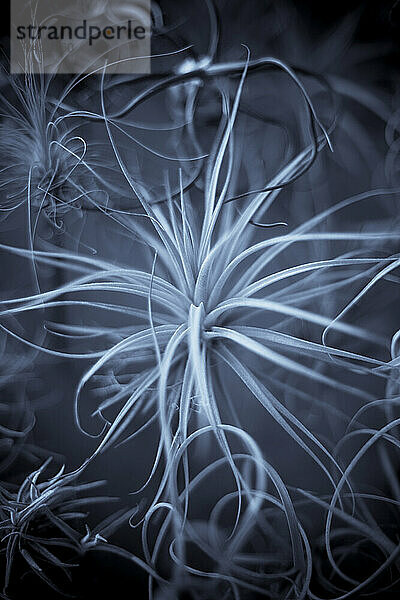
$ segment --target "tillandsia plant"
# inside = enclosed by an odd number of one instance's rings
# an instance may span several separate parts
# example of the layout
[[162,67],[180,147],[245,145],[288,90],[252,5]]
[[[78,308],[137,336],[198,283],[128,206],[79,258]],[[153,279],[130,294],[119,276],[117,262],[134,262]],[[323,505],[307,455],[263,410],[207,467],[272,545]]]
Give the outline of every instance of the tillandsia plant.
[[[331,515],[337,514],[350,521],[395,558],[392,540],[362,522],[365,507],[352,488],[351,469],[334,453],[335,440],[320,437],[297,413],[301,404],[315,407],[326,399],[344,396],[356,406],[375,399],[363,382],[383,387],[389,376],[386,338],[347,318],[356,304],[361,305],[370,291],[399,267],[398,234],[387,221],[375,229],[333,230],[325,228],[339,214],[376,198],[391,197],[396,191],[380,189],[345,198],[293,227],[267,220],[286,188],[311,167],[319,151],[329,151],[330,135],[319,120],[308,93],[294,71],[276,58],[253,62],[249,58],[240,64],[207,66],[204,73],[237,71],[241,75],[232,104],[222,89],[222,119],[203,177],[202,206],[181,186],[178,198],[167,192],[167,201],[154,204],[143,186],[131,176],[113,134],[113,116],[106,115],[104,73],[101,86],[102,114],[87,116],[103,121],[115,157],[134,197],[140,200],[148,225],[127,214],[123,225],[147,244],[150,260],[147,269],[64,252],[33,252],[36,261],[81,271],[81,276],[56,289],[3,303],[2,317],[64,306],[118,314],[129,323],[120,326],[52,324],[54,333],[86,345],[85,352],[59,351],[43,346],[44,352],[71,358],[96,359],[80,380],[75,399],[76,424],[83,431],[80,401],[90,381],[100,381],[100,401],[92,416],[101,421],[99,444],[82,468],[124,437],[130,441],[149,426],[158,431],[158,445],[143,492],[162,471],[142,518],[144,555],[150,568],[155,568],[164,540],[169,540],[172,574],[166,593],[175,598],[180,589],[191,589],[190,577],[218,578],[228,595],[264,594],[269,581],[268,594],[304,598],[309,591],[311,575],[311,548],[286,484],[265,457],[265,440],[262,451],[249,431],[241,402],[263,407],[265,423],[276,422],[284,439],[292,442],[307,455],[326,478],[329,501],[304,492],[306,499],[327,508],[326,547],[331,568],[341,573],[330,547]],[[235,121],[250,67],[266,65],[281,69],[296,84],[309,120],[310,140],[261,189],[237,194]],[[223,467],[231,472],[234,489],[215,500],[206,538],[192,521],[193,490],[215,470]],[[193,477],[189,445],[213,434],[215,451],[223,455]],[[282,556],[274,574],[270,569],[282,529],[282,517],[286,523],[291,558]],[[165,512],[153,550],[148,547],[147,532],[154,515]],[[210,560],[210,570],[190,565],[190,545]],[[304,246],[318,244],[320,259],[301,261]],[[259,541],[251,556],[252,533],[260,528],[268,542]],[[218,523],[222,506],[235,504],[228,520]],[[356,500],[362,504],[361,516],[346,516]],[[341,410],[328,400],[324,409],[340,417]],[[300,381],[309,381],[311,391],[301,391]],[[272,226],[287,227],[278,235]],[[371,352],[359,351],[365,344]]]
[[[69,102],[76,106],[93,101],[89,89],[84,89],[88,76],[78,75],[70,80],[49,75],[28,74],[23,76],[5,75],[9,84],[0,96],[2,111],[0,150],[0,219],[8,219],[18,210],[23,214],[18,220],[26,226],[29,245],[33,248],[38,237],[47,248],[50,241],[60,246],[60,238],[64,244],[72,239],[74,249],[79,245],[85,211],[97,210],[112,218],[122,210],[115,201],[115,197],[119,198],[124,192],[115,174],[116,168],[114,164],[104,160],[107,139],[94,128],[90,119],[81,120],[79,110],[65,110]],[[34,45],[28,53],[28,57],[37,50]],[[136,141],[132,135],[126,133],[130,141]],[[156,152],[149,148],[149,153]]]
[[[34,266],[34,289],[19,295],[13,288],[0,302],[0,327],[3,338],[32,353],[22,363],[46,364],[50,384],[52,364],[70,362],[76,385],[68,409],[80,434],[87,435],[84,458],[71,451],[73,468],[42,481],[48,462],[27,477],[18,489],[7,483],[0,488],[6,592],[18,559],[60,593],[52,572],[58,569],[69,578],[69,553],[105,551],[140,568],[148,578],[148,599],[249,600],[260,598],[329,600],[392,592],[399,583],[399,405],[398,382],[400,324],[388,318],[398,295],[399,243],[396,165],[398,118],[383,100],[344,77],[327,42],[312,60],[302,54],[296,67],[283,59],[291,54],[275,27],[270,43],[280,54],[253,54],[244,42],[232,52],[219,48],[224,39],[213,3],[205,2],[211,38],[202,52],[186,46],[153,7],[157,32],[155,60],[174,65],[144,77],[113,77],[104,69],[92,76],[80,75],[68,81],[31,76],[13,86],[20,103],[16,109],[6,95],[0,147],[4,215],[27,209],[28,244],[0,244],[5,255]],[[94,529],[75,527],[83,505],[98,500],[74,497],[96,485],[76,482],[87,469],[103,470],[117,451],[140,469],[141,479],[132,493],[138,504],[134,511],[118,513]],[[41,214],[55,227],[68,212],[86,217],[60,229],[74,240],[73,251],[43,239],[35,243]],[[5,447],[20,447],[35,424],[29,412],[17,427],[0,421]],[[128,520],[139,541],[133,553],[105,542],[107,536]],[[384,123],[389,151],[387,161],[363,120]],[[347,44],[356,19],[348,19],[339,30],[339,54]],[[1,346],[7,370],[14,373],[8,347]]]
[[85,535],[75,528],[77,520],[85,518],[81,508],[95,499],[78,496],[99,486],[102,482],[87,484],[78,484],[74,476],[63,476],[64,467],[52,478],[42,481],[42,476],[52,459],[48,459],[40,468],[28,475],[18,489],[2,484],[0,490],[1,504],[0,508],[1,520],[0,524],[2,552],[5,562],[3,594],[7,594],[12,578],[12,572],[18,556],[25,561],[25,565],[58,592],[57,586],[52,580],[51,570],[59,569],[64,573],[67,583],[70,578],[70,568],[75,565],[71,562],[71,551],[74,559],[80,553],[90,536],[88,531]]
[[62,216],[72,209],[79,209],[81,194],[77,194],[77,186],[74,182],[86,152],[84,140],[78,135],[57,126],[52,115],[48,97],[52,82],[51,77],[27,75],[19,81],[10,77],[12,94],[4,93],[1,99],[3,110],[3,121],[1,127],[1,180],[2,195],[1,210],[3,219],[21,206],[26,207],[28,230],[32,245],[38,228],[39,216],[43,215],[55,229],[62,227]]
[[29,474],[19,485],[0,482],[0,554],[4,559],[1,570],[3,582],[3,592],[0,596],[8,600],[20,597],[18,581],[21,571],[24,577],[29,573],[35,575],[49,588],[62,597],[75,597],[72,572],[78,568],[85,554],[97,551],[116,554],[157,576],[145,563],[129,553],[109,543],[109,539],[123,525],[137,513],[137,507],[128,510],[123,508],[109,515],[94,527],[90,527],[88,523],[89,511],[96,504],[110,504],[119,498],[95,494],[96,490],[104,485],[104,480],[87,483],[79,483],[80,470],[66,475],[64,465],[52,476],[44,477],[48,470],[53,457],[48,457],[40,467]]

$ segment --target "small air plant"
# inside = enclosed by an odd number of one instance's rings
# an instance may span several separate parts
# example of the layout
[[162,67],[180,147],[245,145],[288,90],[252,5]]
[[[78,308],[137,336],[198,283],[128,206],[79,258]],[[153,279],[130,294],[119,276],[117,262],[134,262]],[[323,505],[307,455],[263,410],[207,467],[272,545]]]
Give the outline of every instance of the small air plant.
[[[1,518],[0,527],[2,552],[5,557],[4,588],[3,593],[6,594],[12,583],[13,566],[16,561],[22,559],[28,569],[34,573],[53,589],[59,591],[53,577],[53,570],[62,572],[67,581],[70,580],[71,557],[76,558],[85,546],[85,538],[80,530],[75,528],[77,522],[86,517],[81,508],[89,502],[98,501],[99,498],[80,497],[80,495],[98,487],[102,482],[78,484],[76,473],[64,476],[64,467],[55,475],[46,480],[41,480],[51,460],[49,457],[41,467],[28,475],[18,489],[1,483],[0,492],[0,512]],[[101,538],[100,533],[95,541]]]
[[2,95],[3,117],[1,127],[0,157],[1,177],[1,211],[4,218],[19,207],[26,206],[27,211],[30,236],[34,239],[38,225],[38,216],[43,215],[52,227],[60,228],[63,216],[72,209],[79,209],[81,197],[73,183],[78,176],[79,169],[86,152],[85,140],[55,123],[54,114],[48,100],[51,78],[26,74],[20,81],[15,76],[10,76],[10,84],[15,96]]
[[[18,209],[26,210],[26,218],[21,221],[26,223],[30,247],[34,248],[36,236],[49,240],[57,233],[79,238],[81,230],[73,223],[84,218],[84,210],[96,209],[108,215],[112,209],[109,195],[121,192],[117,184],[107,180],[101,175],[99,166],[109,172],[113,172],[113,165],[105,164],[102,140],[97,138],[95,132],[85,129],[86,122],[79,118],[67,119],[63,107],[64,101],[79,102],[84,84],[88,76],[77,76],[66,83],[59,77],[27,73],[23,76],[8,75],[10,86],[0,97],[2,112],[0,151],[0,218],[5,219]],[[42,225],[41,216],[47,226]]]
[[[329,443],[321,439],[295,412],[300,400],[310,406],[326,402],[326,411],[341,412],[324,400],[331,394],[359,403],[373,400],[373,395],[362,384],[368,379],[386,382],[386,338],[345,319],[353,307],[400,265],[397,251],[399,235],[389,229],[342,231],[326,230],[326,223],[348,207],[356,209],[361,202],[395,193],[391,190],[377,190],[344,199],[279,235],[259,239],[261,232],[270,232],[272,223],[264,222],[283,190],[311,168],[317,154],[330,145],[329,134],[320,122],[306,90],[294,72],[276,59],[230,65],[206,65],[191,73],[180,74],[178,79],[241,72],[241,79],[232,105],[222,91],[223,119],[203,177],[203,206],[196,204],[181,183],[179,197],[172,197],[166,184],[167,201],[153,205],[144,187],[131,176],[119,150],[106,111],[102,87],[102,119],[119,166],[153,231],[137,223],[132,215],[125,215],[124,227],[140,236],[153,255],[146,270],[93,257],[60,252],[34,252],[35,260],[79,270],[82,276],[54,290],[3,303],[3,316],[61,306],[79,307],[106,314],[119,314],[129,325],[54,325],[54,332],[87,345],[85,352],[57,351],[43,346],[45,352],[73,359],[95,359],[78,384],[75,401],[76,425],[84,432],[79,404],[88,382],[101,381],[100,400],[93,416],[101,420],[100,433],[88,435],[102,438],[87,463],[126,436],[128,440],[158,422],[158,447],[145,489],[162,464],[161,479],[145,513],[144,524],[160,508],[171,513],[156,545],[157,549],[170,525],[173,531],[170,550],[176,569],[173,581],[176,586],[182,573],[192,573],[185,561],[191,481],[188,447],[193,439],[212,432],[216,446],[234,478],[236,510],[233,521],[218,530],[216,545],[228,543],[240,553],[250,526],[256,522],[266,499],[286,515],[295,557],[295,574],[291,571],[290,597],[305,598],[310,578],[309,549],[285,485],[264,459],[265,446],[260,452],[239,414],[236,386],[246,390],[246,401],[260,404],[267,420],[279,425],[284,439],[291,439],[323,473],[336,501],[342,506],[352,494],[351,482]],[[234,168],[237,149],[234,126],[248,69],[267,65],[283,70],[299,88],[308,119],[311,140],[260,189],[237,194]],[[250,588],[261,574],[235,567],[233,554],[215,577],[226,571],[233,597],[239,598],[238,586]],[[249,475],[232,450],[231,436],[246,446],[247,458],[255,468]],[[302,259],[301,248],[308,244],[319,245],[318,260]],[[276,486],[280,500],[267,495],[268,479]],[[363,341],[373,347],[376,357],[358,350]],[[216,554],[199,537],[197,542],[205,554]],[[301,392],[298,381],[309,381],[312,392]],[[158,549],[146,555],[147,563],[153,568]],[[130,434],[128,429],[137,422],[143,423]],[[138,100],[133,100],[124,110],[129,111]],[[183,488],[178,482],[178,472],[183,476]],[[279,224],[284,227],[290,215]]]

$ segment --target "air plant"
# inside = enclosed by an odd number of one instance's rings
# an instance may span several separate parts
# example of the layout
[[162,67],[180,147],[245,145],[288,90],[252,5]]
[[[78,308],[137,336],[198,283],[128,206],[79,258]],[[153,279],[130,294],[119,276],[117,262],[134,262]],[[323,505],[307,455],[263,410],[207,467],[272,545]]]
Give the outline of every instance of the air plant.
[[[2,317],[61,306],[119,315],[129,323],[121,326],[53,324],[47,331],[85,345],[85,352],[59,351],[43,346],[42,351],[67,358],[96,360],[79,382],[75,399],[76,424],[84,432],[79,402],[89,382],[101,381],[100,400],[93,416],[101,420],[100,433],[89,433],[90,437],[103,437],[84,466],[126,436],[125,442],[158,422],[159,439],[154,462],[142,492],[163,464],[159,482],[144,515],[144,524],[160,508],[168,511],[157,546],[172,527],[171,556],[176,567],[171,590],[175,590],[183,573],[192,573],[184,560],[188,541],[197,539],[188,515],[191,491],[188,445],[205,432],[213,432],[216,447],[232,474],[235,487],[236,514],[228,525],[213,528],[216,546],[228,543],[239,553],[247,538],[250,524],[257,525],[265,499],[285,513],[295,548],[295,573],[289,593],[300,599],[307,593],[310,577],[309,549],[285,485],[260,452],[243,421],[235,386],[243,388],[247,403],[257,403],[264,409],[266,421],[277,423],[284,439],[293,441],[320,469],[332,491],[332,510],[351,501],[353,492],[348,471],[334,454],[333,443],[320,438],[296,413],[300,402],[312,406],[323,403],[321,393],[302,393],[298,382],[307,380],[328,398],[344,396],[355,405],[374,400],[363,381],[387,382],[386,338],[346,319],[355,305],[361,303],[372,289],[398,268],[398,234],[388,226],[374,230],[326,230],[326,224],[347,208],[397,193],[393,190],[378,189],[345,199],[289,228],[290,214],[277,223],[265,221],[276,206],[283,191],[311,167],[318,153],[330,145],[329,135],[317,116],[309,95],[293,70],[275,58],[252,62],[248,60],[240,64],[204,66],[181,78],[241,71],[241,78],[232,106],[222,90],[223,119],[203,177],[203,206],[193,201],[190,190],[185,192],[180,171],[180,192],[177,198],[167,191],[167,201],[154,204],[142,184],[130,174],[115,139],[112,122],[123,114],[106,115],[103,80],[101,91],[102,114],[86,116],[103,121],[114,155],[135,199],[139,198],[150,229],[129,214],[124,217],[125,229],[142,238],[150,252],[150,264],[145,269],[61,251],[33,252],[36,261],[51,265],[56,263],[81,272],[81,276],[53,290],[3,303]],[[298,152],[260,189],[237,193],[235,171],[238,148],[234,127],[248,70],[265,65],[281,69],[298,87],[309,121],[310,141]],[[227,577],[236,598],[240,587],[250,589],[260,575],[231,565]],[[233,434],[245,445],[256,475],[240,467],[227,433]],[[300,249],[317,243],[319,260],[309,260],[310,254]],[[279,491],[280,501],[268,496],[268,476]],[[146,561],[152,568],[158,552],[147,551]],[[217,553],[197,537],[204,554]],[[323,409],[340,416],[340,410],[328,402]],[[359,351],[367,341],[374,355]],[[278,236],[272,226],[288,227]],[[218,576],[224,579],[224,566],[218,565]],[[29,255],[26,251],[8,248],[12,252]],[[183,489],[178,482],[178,472],[183,478]],[[137,100],[133,100],[123,112],[130,110]]]
[[1,212],[6,216],[21,206],[27,206],[27,213],[30,236],[34,239],[38,225],[38,219],[41,214],[55,227],[59,227],[63,215],[70,210],[79,208],[80,195],[76,193],[73,183],[86,152],[85,142],[80,136],[56,126],[52,117],[48,99],[51,77],[27,75],[19,81],[10,75],[10,85],[15,97],[2,96],[3,116],[1,127],[1,183],[2,193]]
[[71,557],[76,560],[91,540],[91,545],[104,540],[101,527],[93,536],[87,527],[85,536],[80,528],[76,528],[78,522],[87,516],[81,507],[106,498],[81,496],[103,484],[103,482],[77,484],[77,474],[64,475],[64,467],[56,474],[48,479],[41,479],[52,458],[48,458],[41,467],[28,475],[20,486],[16,489],[6,484],[1,484],[0,491],[1,504],[0,509],[1,520],[0,525],[2,553],[5,557],[4,588],[5,595],[12,582],[13,567],[18,555],[29,569],[56,591],[60,591],[53,578],[53,570],[62,572],[67,581],[71,579],[70,570],[76,564],[71,562]]

